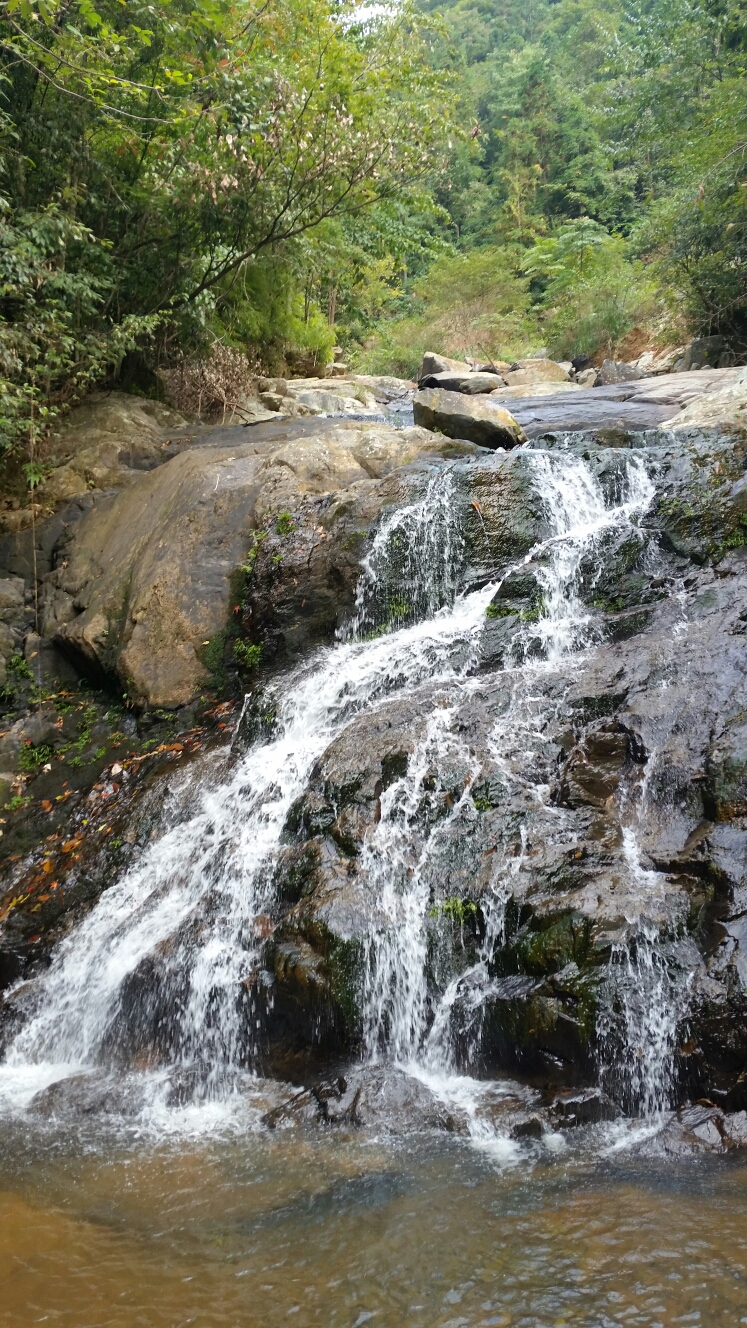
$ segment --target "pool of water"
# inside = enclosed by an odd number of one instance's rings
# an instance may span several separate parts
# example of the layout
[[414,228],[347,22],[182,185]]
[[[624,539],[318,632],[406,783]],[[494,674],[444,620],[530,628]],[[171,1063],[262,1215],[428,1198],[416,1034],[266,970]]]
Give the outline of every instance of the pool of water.
[[312,1325],[437,1328],[559,1328],[563,1325],[699,1325],[708,1328],[747,1323],[747,1167],[737,1156],[672,1158],[654,1132],[619,1124],[566,1132],[551,1149],[538,1142],[492,1150],[444,1132],[422,1130],[398,1135],[388,1130],[299,1126],[271,1130],[259,1123],[265,1103],[259,1090],[226,1119],[211,1105],[174,1113],[171,1123],[101,1117],[6,1119],[0,1134],[0,1323],[20,1328],[39,1323],[94,1328]]

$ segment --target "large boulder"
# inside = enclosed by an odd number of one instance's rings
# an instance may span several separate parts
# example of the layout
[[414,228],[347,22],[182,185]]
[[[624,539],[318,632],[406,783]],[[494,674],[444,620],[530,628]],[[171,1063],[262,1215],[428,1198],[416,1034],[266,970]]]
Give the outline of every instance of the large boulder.
[[730,352],[725,338],[721,334],[693,339],[684,349],[681,360],[676,362],[674,366],[676,370],[686,371],[699,370],[705,368],[727,367],[734,362],[734,356]]
[[496,373],[484,372],[473,372],[466,375],[450,371],[427,375],[420,382],[420,388],[442,388],[446,390],[460,392],[471,395],[490,393],[505,386],[505,378]]
[[[709,384],[710,389],[692,399],[680,411],[665,422],[665,426],[676,428],[711,427],[724,428],[747,428],[747,369],[743,369],[734,376],[728,376],[726,383]],[[700,370],[704,377],[706,371]]]
[[[231,611],[242,603],[236,578],[256,554],[256,532],[268,528],[279,513],[289,513],[311,495],[348,494],[354,507],[359,491],[423,454],[439,450],[440,441],[423,429],[353,423],[323,426],[313,436],[277,435],[271,440],[242,442],[232,447],[203,446],[187,450],[119,494],[102,497],[71,531],[58,553],[58,565],[44,583],[42,603],[45,626],[59,646],[84,669],[98,676],[113,678],[137,706],[177,707],[190,703],[210,679],[210,667]],[[351,543],[350,574],[354,582],[363,548],[360,538]],[[368,519],[372,521],[386,498],[385,490],[367,506]]]
[[466,362],[453,359],[434,352],[425,352],[423,356],[418,374],[418,383],[427,376],[443,372],[451,372],[467,374],[471,371],[472,366]]
[[523,386],[548,382],[567,382],[569,378],[568,370],[558,363],[547,359],[532,359],[517,362],[510,371],[503,375],[508,386]]
[[641,370],[625,362],[605,359],[600,368],[595,381],[595,386],[608,386],[640,379],[644,376]]
[[413,401],[414,417],[416,424],[456,439],[465,439],[489,448],[512,448],[526,439],[523,431],[509,411],[488,396],[471,396],[439,389],[425,389],[416,394]]

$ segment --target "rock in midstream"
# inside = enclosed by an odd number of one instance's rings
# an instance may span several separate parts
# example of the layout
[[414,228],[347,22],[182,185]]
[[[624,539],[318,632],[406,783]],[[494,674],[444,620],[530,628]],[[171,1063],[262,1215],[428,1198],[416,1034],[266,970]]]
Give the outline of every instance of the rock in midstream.
[[490,395],[471,395],[458,391],[448,391],[441,388],[427,388],[416,393],[413,402],[415,423],[453,438],[466,439],[490,449],[513,447],[525,440],[525,434],[511,413]]

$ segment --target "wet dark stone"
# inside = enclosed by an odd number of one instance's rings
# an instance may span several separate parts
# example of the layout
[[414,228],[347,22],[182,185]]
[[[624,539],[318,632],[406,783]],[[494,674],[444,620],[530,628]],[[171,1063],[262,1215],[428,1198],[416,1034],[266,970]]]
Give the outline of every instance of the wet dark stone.
[[553,1101],[550,1109],[556,1128],[567,1128],[578,1125],[592,1124],[617,1119],[622,1115],[621,1110],[613,1100],[599,1088],[590,1088],[578,1093],[558,1095]]

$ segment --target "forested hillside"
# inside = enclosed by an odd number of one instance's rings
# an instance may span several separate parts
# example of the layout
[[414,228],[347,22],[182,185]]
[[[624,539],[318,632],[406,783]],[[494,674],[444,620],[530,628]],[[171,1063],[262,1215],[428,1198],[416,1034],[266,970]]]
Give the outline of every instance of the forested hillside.
[[747,85],[744,78],[747,28],[742,0],[652,0],[624,6],[620,0],[423,0],[370,13],[336,0],[285,0],[232,4],[217,1],[9,0],[0,10],[0,441],[6,455],[33,454],[34,438],[91,385],[103,382],[157,393],[159,370],[213,354],[269,372],[324,365],[336,340],[358,368],[411,375],[425,346],[485,357],[547,344],[557,357],[619,347],[627,337],[675,341],[690,333],[723,333],[736,353],[747,350],[743,256],[747,219]]
[[437,65],[452,71],[467,139],[453,151],[448,179],[434,190],[446,212],[450,254],[428,276],[410,286],[410,319],[386,332],[374,357],[381,364],[394,357],[401,371],[413,366],[413,346],[433,342],[454,353],[508,353],[534,341],[560,356],[612,348],[638,325],[651,337],[674,342],[689,333],[723,333],[736,351],[747,349],[744,260],[747,195],[747,85],[744,80],[747,33],[744,5],[737,0],[638,0],[631,5],[612,0],[421,0],[426,9],[442,14],[445,27],[432,52]]
[[422,30],[428,23],[403,10],[369,24],[358,23],[355,7],[330,0],[276,0],[231,5],[220,0],[127,0],[12,0],[2,5],[0,27],[0,136],[2,147],[0,258],[0,433],[6,450],[27,446],[29,436],[91,383],[114,378],[123,386],[156,387],[152,371],[185,355],[206,353],[217,342],[269,367],[286,353],[329,355],[338,286],[349,292],[389,274],[418,230],[409,219],[417,210],[434,211],[429,191],[439,164],[452,106]]

